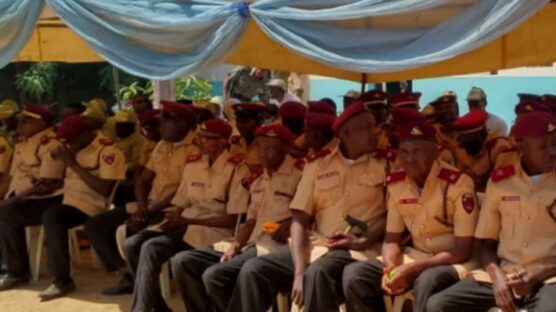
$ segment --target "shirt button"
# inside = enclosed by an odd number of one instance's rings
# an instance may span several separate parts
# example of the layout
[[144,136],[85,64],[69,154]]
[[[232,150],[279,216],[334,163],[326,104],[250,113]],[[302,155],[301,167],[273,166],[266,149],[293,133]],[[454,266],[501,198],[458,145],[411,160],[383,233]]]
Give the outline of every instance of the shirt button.
[[[421,224],[420,227],[420,229],[425,229],[425,225],[423,224]],[[428,238],[427,240],[429,240]]]

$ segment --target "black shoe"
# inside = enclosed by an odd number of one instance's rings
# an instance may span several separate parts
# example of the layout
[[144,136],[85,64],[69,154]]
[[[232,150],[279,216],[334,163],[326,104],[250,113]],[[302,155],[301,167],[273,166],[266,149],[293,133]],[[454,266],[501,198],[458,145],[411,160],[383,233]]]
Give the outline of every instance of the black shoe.
[[133,287],[134,285],[131,276],[125,275],[119,281],[115,286],[109,287],[104,289],[101,293],[105,295],[112,296],[114,296],[133,293]]
[[65,284],[61,285],[52,284],[46,289],[39,294],[39,296],[42,302],[51,300],[62,297],[74,291],[76,287],[74,283],[70,282]]
[[29,278],[25,277],[16,277],[12,275],[8,274],[7,275],[3,275],[0,279],[0,291],[7,290],[14,288],[21,285],[28,284],[29,282]]

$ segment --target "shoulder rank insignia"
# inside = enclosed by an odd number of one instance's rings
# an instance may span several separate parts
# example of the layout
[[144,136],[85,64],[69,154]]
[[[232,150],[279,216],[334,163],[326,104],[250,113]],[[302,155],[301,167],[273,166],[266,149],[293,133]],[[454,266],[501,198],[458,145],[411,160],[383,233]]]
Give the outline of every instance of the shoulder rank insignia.
[[303,170],[305,165],[305,161],[303,159],[299,159],[295,162],[294,167],[300,170]]
[[405,171],[397,171],[399,172],[394,172],[387,175],[385,182],[386,185],[388,185],[399,182],[405,180],[405,179],[407,175]]
[[103,138],[99,140],[100,144],[104,145],[105,146],[109,146],[115,144],[115,141],[109,138]]
[[114,153],[110,153],[110,154],[103,155],[102,158],[105,163],[109,165],[112,165],[114,163],[115,159],[115,155]]
[[264,171],[262,170],[257,170],[256,172],[252,173],[250,177],[248,179],[249,185],[252,185],[258,178],[262,176]]
[[438,174],[438,178],[447,182],[451,184],[455,184],[458,181],[462,174],[462,172],[460,171],[451,170],[446,168],[442,168]]
[[241,140],[241,136],[235,135],[230,138],[230,143],[235,144],[240,144]]
[[315,161],[326,156],[332,152],[328,149],[322,149],[324,150],[307,155],[306,158],[307,162],[310,163]]
[[504,180],[516,174],[515,168],[513,165],[509,165],[507,166],[506,166],[494,169],[491,174],[491,180],[496,183],[497,182]]
[[48,135],[44,135],[41,139],[40,141],[41,145],[45,145],[49,143],[51,139],[55,138],[53,137],[49,137]]
[[236,166],[240,164],[244,161],[244,158],[242,156],[238,155],[234,156],[233,156],[229,158],[228,157],[228,162]]
[[202,154],[192,154],[187,157],[186,163],[191,163],[199,161],[202,159]]

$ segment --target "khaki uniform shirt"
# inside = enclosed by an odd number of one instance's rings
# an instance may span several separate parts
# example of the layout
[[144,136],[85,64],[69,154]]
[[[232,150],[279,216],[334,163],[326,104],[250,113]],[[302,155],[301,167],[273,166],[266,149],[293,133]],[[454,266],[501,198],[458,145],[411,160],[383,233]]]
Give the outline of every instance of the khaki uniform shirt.
[[263,225],[268,221],[278,222],[292,217],[289,207],[294,196],[299,182],[301,178],[304,162],[303,160],[296,160],[287,155],[279,169],[270,176],[266,170],[260,174],[254,176],[255,180],[251,182],[250,188],[250,204],[247,213],[247,219],[256,220],[255,226],[249,240],[249,243],[255,243],[257,247],[257,255],[263,255],[272,251],[280,244],[272,240],[271,237],[263,232]]
[[[539,177],[538,181],[534,183],[521,167],[520,161],[511,165],[495,169],[488,185],[475,236],[480,239],[490,239],[499,241],[497,253],[501,260],[501,269],[510,274],[520,266],[543,258],[556,256],[556,172],[547,173]],[[488,274],[483,271],[476,271],[474,277],[478,280],[490,282]],[[556,276],[544,282],[551,283],[556,282]]]
[[[243,160],[226,151],[216,159],[216,161],[210,166],[208,156],[199,154],[189,156],[183,172],[181,183],[172,202],[175,206],[184,207],[183,218],[200,219],[221,216],[228,214],[241,214],[246,212],[249,199],[248,189],[241,182],[250,175],[249,169],[243,164]],[[233,235],[233,229],[202,226],[198,225],[189,225],[184,236],[184,241],[195,248],[215,243]]]
[[146,139],[143,135],[138,132],[134,132],[133,134],[128,137],[124,139],[116,139],[116,143],[124,155],[128,170],[132,171],[138,168],[140,161],[141,156],[144,146],[146,143]]
[[457,146],[454,150],[456,165],[459,169],[473,178],[478,189],[484,191],[491,171],[495,166],[498,156],[511,148],[509,140],[502,138],[495,138],[486,142],[485,146],[479,154],[475,156],[469,155],[464,148]]
[[251,172],[256,172],[261,168],[257,150],[256,145],[254,142],[249,146],[247,146],[247,142],[243,137],[233,135],[230,140],[230,152],[235,156],[240,156],[245,159],[245,163],[249,168]]
[[[295,196],[290,206],[293,209],[302,211],[314,217],[315,222],[314,226],[315,238],[313,245],[324,245],[325,239],[337,232],[344,232],[348,226],[345,220],[348,215],[368,225],[368,230],[372,235],[383,236],[386,220],[386,208],[384,194],[385,164],[370,155],[364,155],[355,160],[348,160],[341,154],[338,143],[326,156],[326,151],[319,152],[322,158],[315,159],[306,165]],[[327,251],[318,247],[319,251],[313,249],[311,259],[314,260]],[[356,253],[352,252],[352,256],[359,257]]]
[[146,166],[150,159],[153,152],[155,148],[159,142],[152,140],[147,139],[147,140],[143,147],[139,161],[139,165],[142,166]]
[[[52,139],[56,136],[53,130],[50,128],[36,134],[30,138],[17,142],[15,147],[12,165],[10,171],[12,178],[7,196],[21,193],[33,187],[33,181],[40,179],[64,179],[65,166],[63,162],[52,158],[51,152],[59,146],[59,141]],[[32,196],[28,198],[46,198],[55,196],[61,194],[62,190],[60,189],[50,194],[41,196]]]
[[187,158],[194,153],[198,153],[198,149],[193,143],[195,136],[194,132],[189,132],[181,142],[173,143],[166,141],[160,141],[156,146],[149,161],[146,166],[147,169],[155,173],[150,192],[148,198],[149,202],[156,202],[162,200],[176,191],[180,184],[183,174]]
[[10,166],[12,158],[14,151],[14,149],[12,145],[5,136],[0,136],[0,174],[9,173]]
[[[76,159],[79,165],[83,167],[93,175],[105,180],[124,180],[126,171],[125,157],[113,140],[109,138],[100,131],[93,141],[86,147],[79,151],[76,155]],[[64,195],[63,203],[78,209],[90,216],[94,216],[106,210],[107,198],[94,190],[85,183],[72,169],[68,168],[66,174],[63,191]]]
[[[387,179],[388,189],[388,214],[386,231],[393,233],[402,233],[407,229],[411,234],[414,248],[422,253],[421,258],[426,258],[441,252],[453,249],[456,237],[473,237],[475,230],[479,213],[473,182],[469,176],[463,174],[454,167],[437,159],[433,165],[421,192],[416,183],[407,176],[403,170],[390,174]],[[462,274],[475,267],[468,266],[464,267],[459,266],[455,269]]]

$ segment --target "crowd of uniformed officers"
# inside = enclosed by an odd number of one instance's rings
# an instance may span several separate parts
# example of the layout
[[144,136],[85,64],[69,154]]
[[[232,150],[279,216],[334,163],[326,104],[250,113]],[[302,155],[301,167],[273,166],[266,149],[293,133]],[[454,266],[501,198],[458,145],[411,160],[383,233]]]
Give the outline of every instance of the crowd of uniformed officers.
[[0,118],[3,126],[0,142],[0,232],[2,268],[0,291],[14,289],[29,282],[31,273],[25,227],[43,225],[48,267],[52,282],[39,296],[44,301],[64,296],[76,289],[71,273],[68,231],[82,225],[92,248],[108,272],[119,271],[121,280],[102,291],[106,295],[132,294],[132,311],[171,311],[161,294],[159,278],[163,267],[168,264],[187,312],[238,311],[265,312],[275,304],[278,293],[288,294],[291,305],[312,312],[338,311],[342,304],[347,311],[385,311],[388,300],[413,291],[413,311],[487,311],[495,306],[506,312],[526,309],[531,312],[556,311],[556,96],[519,94],[515,122],[509,132],[503,120],[486,110],[488,98],[482,89],[473,87],[466,98],[470,112],[460,117],[457,95],[448,91],[419,111],[419,93],[405,92],[389,96],[379,90],[345,94],[343,111],[338,117],[335,102],[329,99],[305,103],[287,100],[271,111],[266,104],[236,101],[227,108],[221,101],[178,102],[162,101],[160,109],[154,109],[148,97],[136,96],[129,107],[111,116],[104,100],[68,104],[61,115],[44,105],[28,104],[22,109],[10,99],[0,103]]

